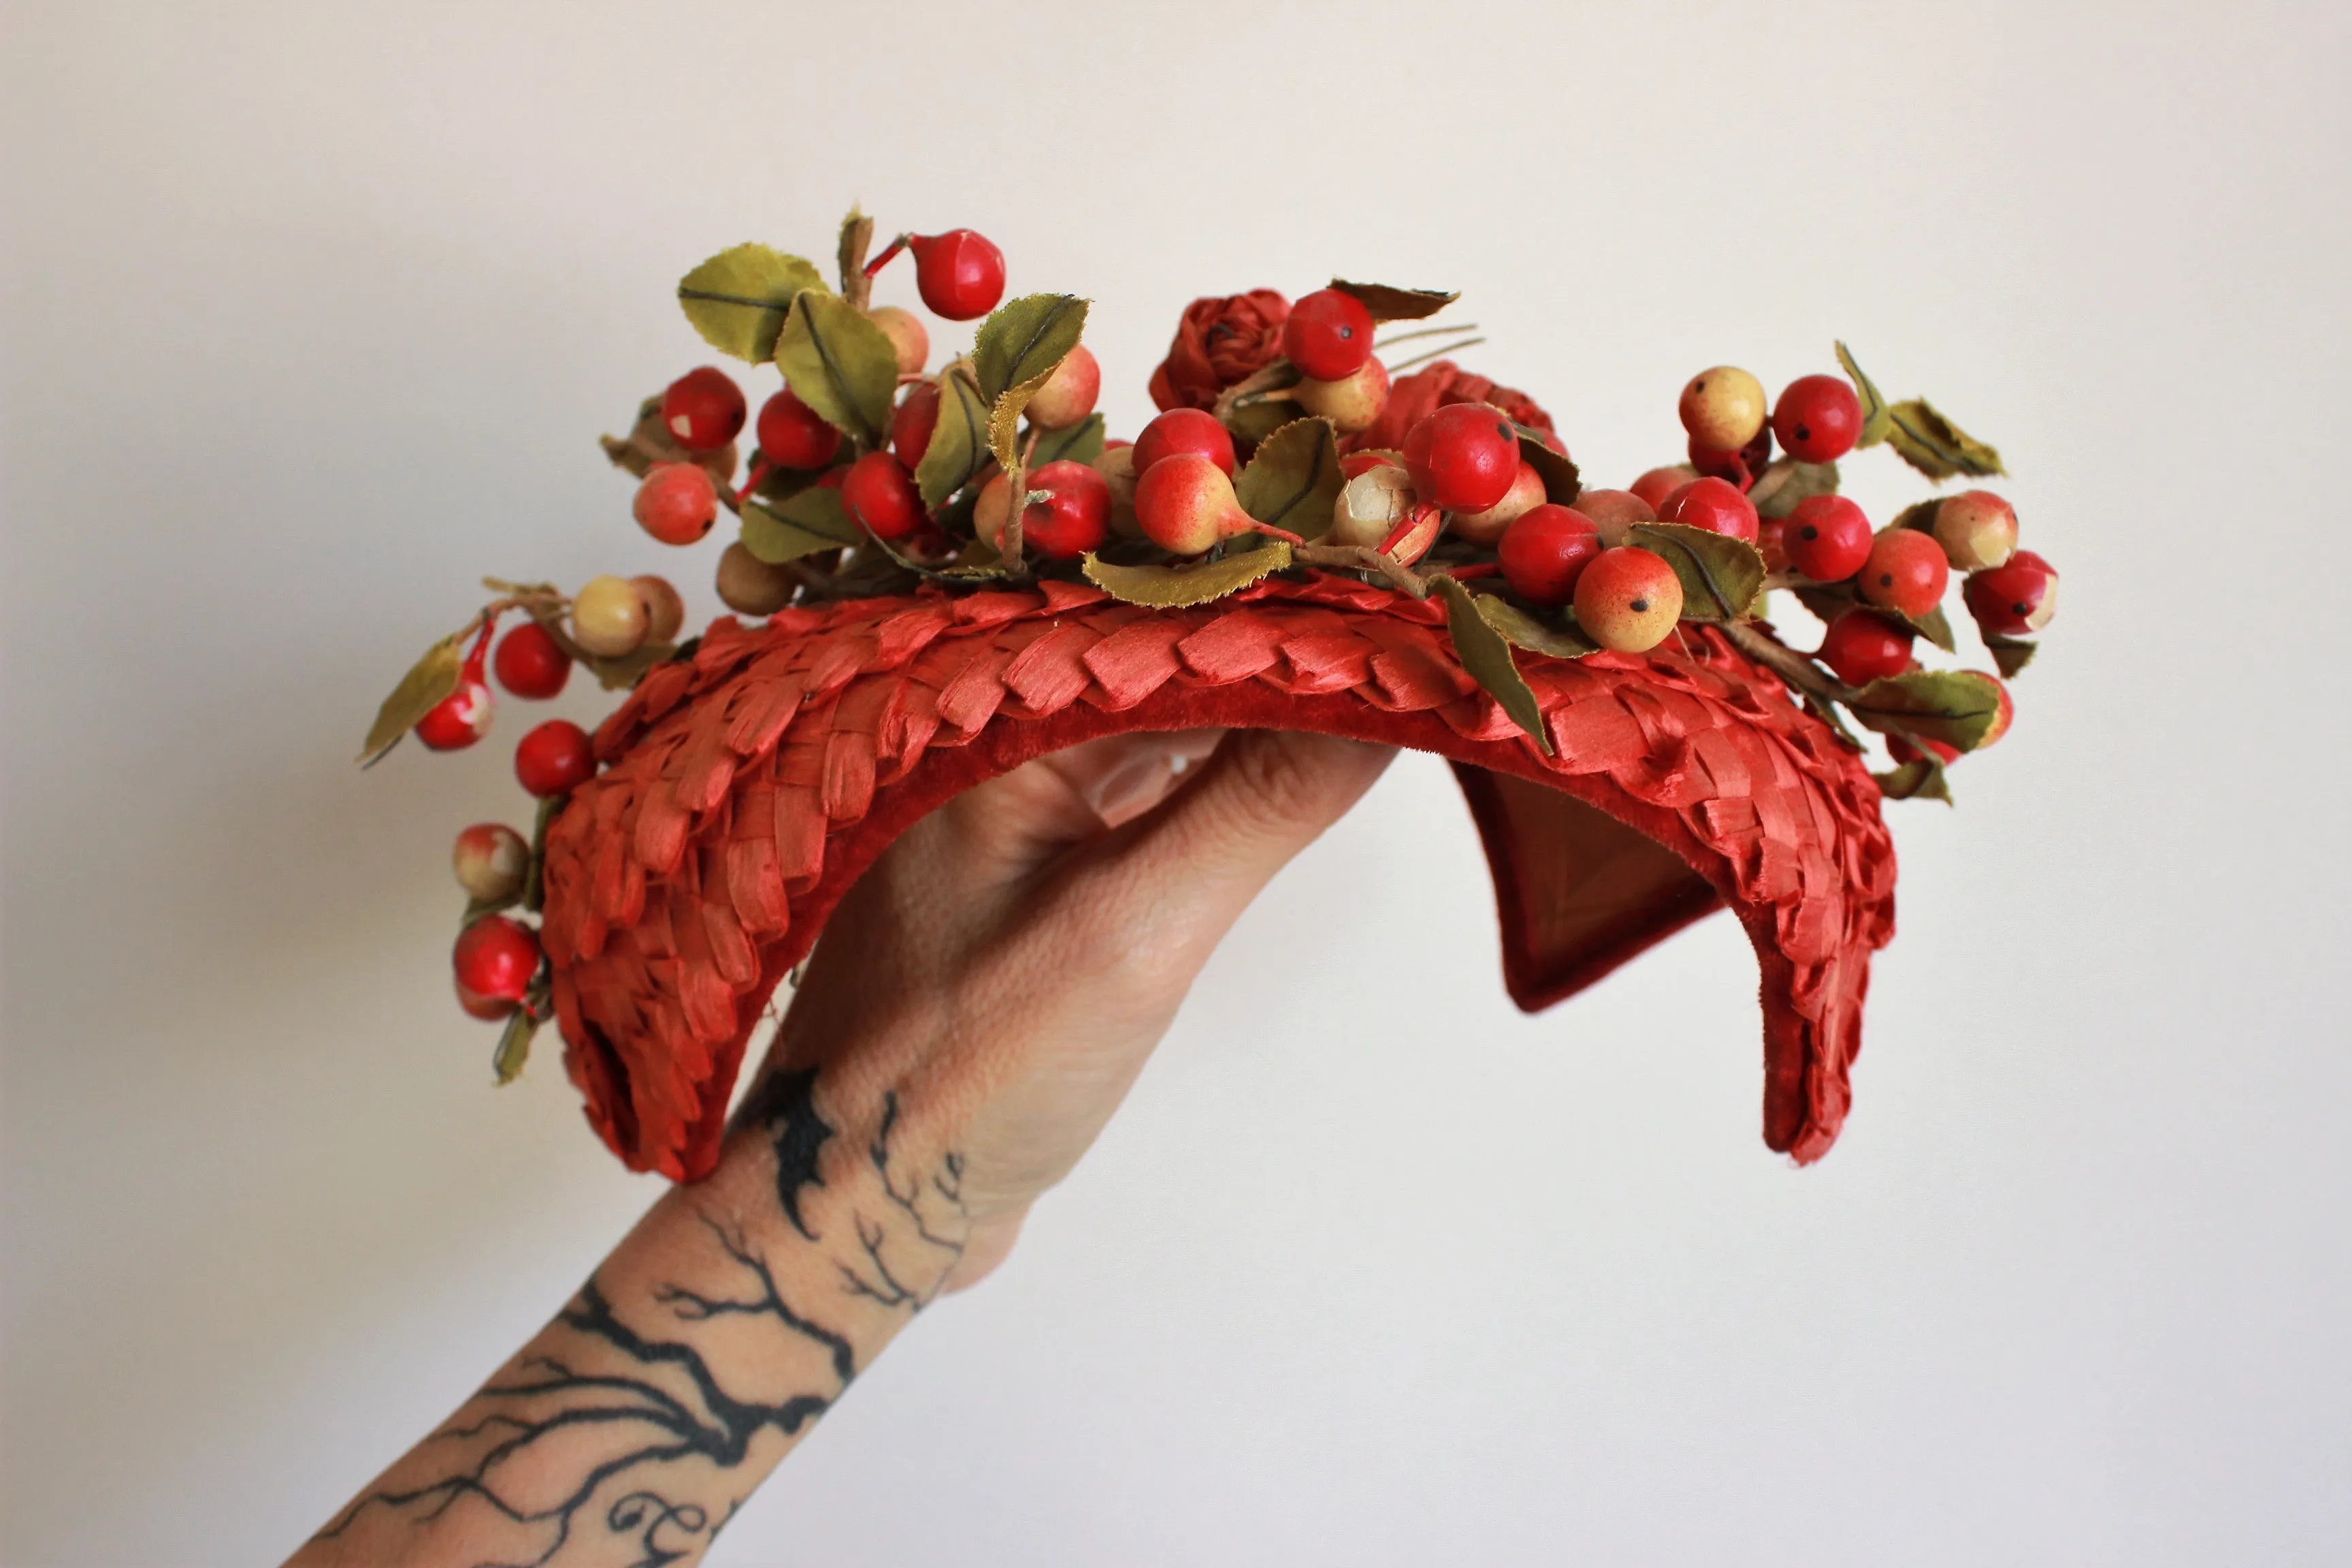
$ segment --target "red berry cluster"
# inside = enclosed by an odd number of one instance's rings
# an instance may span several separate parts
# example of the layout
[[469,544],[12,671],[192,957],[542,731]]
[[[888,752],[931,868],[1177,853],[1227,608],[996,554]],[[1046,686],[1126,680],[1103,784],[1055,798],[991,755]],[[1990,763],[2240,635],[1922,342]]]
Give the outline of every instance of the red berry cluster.
[[[2054,607],[2056,574],[2038,556],[2015,551],[2016,514],[2000,497],[1975,489],[1912,508],[1881,530],[1836,489],[1838,460],[1883,441],[1934,478],[2000,472],[1998,458],[1920,400],[1889,406],[1840,347],[1844,374],[1802,375],[1770,403],[1753,374],[1722,366],[1691,378],[1679,397],[1688,461],[1647,471],[1624,489],[1587,488],[1539,405],[1438,358],[1462,342],[1391,365],[1382,350],[1461,330],[1416,326],[1454,296],[1340,282],[1290,301],[1273,290],[1194,301],[1150,387],[1162,410],[1129,441],[1108,439],[1082,299],[1046,293],[1006,300],[1003,254],[971,229],[899,237],[867,261],[873,225],[855,212],[842,229],[838,291],[805,259],[751,245],[715,256],[681,279],[677,297],[694,328],[716,349],[782,373],[755,414],[739,381],[715,365],[690,369],[642,405],[629,436],[604,439],[607,458],[637,479],[632,513],[647,535],[674,547],[700,543],[725,510],[740,523],[716,560],[716,595],[737,616],[770,616],[793,603],[1081,576],[1139,604],[1195,604],[1276,571],[1328,571],[1445,598],[1463,664],[1511,710],[1519,656],[1643,655],[1706,622],[1832,717],[1841,707],[1888,737],[1901,768],[1882,777],[1892,794],[1941,791],[1940,763],[1998,737],[2009,721],[2008,693],[1991,676],[1932,676],[1911,655],[1920,636],[1950,646],[1939,606],[1951,575],[2005,675],[2021,667]],[[435,751],[470,746],[489,730],[495,681],[518,699],[553,699],[582,662],[608,688],[626,686],[680,646],[687,609],[670,582],[595,576],[574,591],[490,582],[500,596],[425,657],[380,713],[370,760],[411,729]],[[499,1070],[509,1077],[547,1005],[547,978],[527,916],[536,907],[539,842],[488,823],[458,836],[455,869],[470,900],[455,956],[459,1001],[475,1015],[509,1019]],[[514,767],[545,821],[597,766],[586,731],[555,719],[520,739]],[[903,251],[923,306],[945,322],[980,321],[971,346],[933,367],[930,328],[911,310],[871,302],[874,279]],[[1770,588],[1790,589],[1829,626],[1811,658],[1787,649],[1759,619]]]

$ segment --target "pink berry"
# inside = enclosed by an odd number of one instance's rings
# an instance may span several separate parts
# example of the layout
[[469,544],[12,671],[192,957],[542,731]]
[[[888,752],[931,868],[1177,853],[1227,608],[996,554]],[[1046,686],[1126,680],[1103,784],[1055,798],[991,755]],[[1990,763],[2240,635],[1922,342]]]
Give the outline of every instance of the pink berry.
[[479,999],[517,1005],[525,997],[541,964],[541,948],[535,934],[525,925],[501,915],[490,915],[471,922],[460,932],[452,952],[456,984]]
[[562,692],[567,681],[572,660],[539,623],[527,620],[505,635],[499,642],[491,663],[499,682],[511,694],[528,700],[549,700]]
[[414,728],[417,739],[429,749],[438,752],[464,749],[478,742],[490,730],[494,708],[492,693],[477,674],[462,677],[457,689],[425,715]]
[[1537,505],[1511,522],[1501,537],[1498,552],[1503,575],[1514,593],[1531,603],[1548,608],[1570,604],[1574,597],[1578,579],[1604,549],[1596,523],[1577,510],[1548,502]]
[[1023,548],[1051,559],[1071,559],[1100,547],[1108,539],[1111,501],[1110,489],[1101,474],[1088,465],[1066,458],[1043,465],[1027,478],[1030,490],[1050,492],[1048,500],[1031,500],[1022,512]]
[[1631,493],[1651,508],[1654,516],[1663,516],[1664,504],[1669,496],[1683,486],[1699,477],[1696,469],[1687,463],[1654,468],[1643,473],[1630,487]]
[[1222,539],[1250,529],[1254,523],[1237,501],[1231,480],[1213,459],[1191,452],[1164,457],[1139,475],[1134,501],[1139,523],[1147,539],[1179,556],[1200,554]]
[[1817,464],[1833,462],[1855,447],[1864,423],[1858,397],[1851,384],[1838,376],[1816,374],[1799,378],[1785,388],[1774,408],[1771,426],[1781,448],[1800,461]]
[[1542,478],[1533,466],[1521,460],[1510,489],[1500,501],[1482,511],[1459,514],[1453,521],[1454,534],[1476,544],[1493,546],[1515,521],[1547,502],[1548,495]]
[[595,766],[590,737],[581,727],[565,720],[551,720],[531,730],[518,744],[514,763],[518,779],[529,794],[543,798],[564,795],[593,776]]
[[1283,353],[1305,376],[1322,382],[1340,381],[1352,375],[1372,356],[1374,326],[1368,309],[1357,299],[1338,289],[1327,289],[1307,293],[1295,303],[1283,327]]
[[1626,529],[1635,524],[1654,521],[1657,516],[1654,505],[1633,491],[1605,489],[1582,489],[1572,504],[1574,510],[1591,520],[1599,530],[1605,545],[1622,544]]
[[453,847],[452,862],[456,879],[472,900],[489,903],[513,897],[521,890],[528,872],[530,847],[521,835],[502,824],[483,823],[467,827],[459,834]]
[[707,534],[719,510],[715,484],[709,471],[696,463],[657,463],[641,482],[632,508],[636,520],[647,533],[665,543],[681,546],[696,543]]
[[1732,366],[1717,366],[1700,374],[1685,385],[1677,408],[1686,431],[1696,446],[1721,453],[1737,453],[1748,445],[1764,426],[1766,416],[1765,395],[1760,383],[1749,372]]
[[1184,453],[1209,458],[1229,477],[1236,470],[1235,452],[1230,433],[1213,416],[1201,409],[1179,408],[1161,413],[1145,426],[1135,442],[1134,469],[1139,478],[1163,458]]
[[667,387],[660,405],[663,426],[680,446],[691,451],[715,451],[731,442],[746,422],[746,403],[741,391],[726,373],[708,365],[689,372]]
[[756,426],[757,443],[761,455],[775,467],[796,470],[813,470],[825,467],[836,456],[842,435],[786,386],[769,398],[762,406]]
[[867,314],[891,342],[899,374],[920,374],[929,358],[929,345],[928,331],[913,313],[898,306],[881,306],[871,309]]
[[2042,557],[2031,552],[2019,551],[2001,566],[1970,574],[1964,584],[1963,599],[1980,629],[1990,636],[2012,637],[2040,633],[2054,616],[2059,575]]
[[1032,398],[1025,411],[1031,424],[1040,429],[1060,430],[1079,425],[1094,411],[1100,389],[1100,370],[1095,356],[1082,344],[1074,347]]
[[859,458],[849,468],[841,484],[844,504],[850,515],[880,540],[892,541],[907,538],[915,532],[926,519],[926,512],[913,478],[905,466],[887,451],[875,451]]
[[1405,439],[1402,455],[1420,499],[1452,512],[1478,512],[1499,503],[1510,489],[1519,468],[1518,439],[1507,416],[1491,405],[1475,402],[1443,405],[1413,426]]
[[1970,490],[1945,499],[1935,512],[1933,531],[1954,569],[1969,572],[1996,568],[2005,563],[2014,552],[2019,529],[2014,510],[2005,499],[1986,490]]
[[1576,581],[1573,600],[1577,622],[1587,636],[1605,648],[1624,652],[1643,652],[1663,641],[1674,629],[1685,603],[1680,582],[1671,566],[1660,555],[1629,545],[1603,551],[1583,568]]
[[1906,528],[1893,528],[1877,535],[1857,579],[1857,591],[1865,602],[1893,610],[1915,619],[1927,616],[1939,605],[1948,582],[1949,567],[1941,546],[1930,535]]
[[1799,502],[1786,521],[1780,539],[1790,568],[1822,584],[1843,582],[1857,574],[1868,559],[1873,546],[1873,531],[1860,506],[1839,495],[1811,496]]
[[1686,482],[1671,494],[1658,510],[1661,521],[1678,522],[1753,543],[1758,540],[1759,519],[1753,503],[1735,486],[1721,479],[1704,477]]
[[1828,623],[1822,645],[1815,657],[1848,686],[1864,687],[1875,679],[1904,673],[1911,662],[1914,636],[1907,627],[1897,626],[1872,610],[1857,606],[1843,611]]
[[925,305],[944,319],[958,321],[976,319],[992,310],[1003,295],[1006,265],[1001,249],[973,230],[958,228],[936,236],[912,237],[908,244],[916,258],[918,289]]
[[1348,377],[1332,380],[1305,379],[1292,391],[1300,408],[1307,415],[1328,419],[1340,435],[1355,434],[1375,424],[1385,406],[1391,391],[1391,377],[1384,364],[1377,359],[1370,359]]

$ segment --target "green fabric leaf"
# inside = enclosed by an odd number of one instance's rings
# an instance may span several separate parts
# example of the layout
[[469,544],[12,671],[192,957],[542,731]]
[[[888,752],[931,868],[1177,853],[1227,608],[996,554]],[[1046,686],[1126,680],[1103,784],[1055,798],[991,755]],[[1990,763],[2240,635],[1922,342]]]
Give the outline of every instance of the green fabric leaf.
[[1807,610],[1827,624],[1846,610],[1861,605],[1895,625],[1904,626],[1947,653],[1957,651],[1952,629],[1939,605],[1922,617],[1912,617],[1892,608],[1862,601],[1851,582],[1828,584],[1806,583],[1790,585],[1793,593]]
[[678,297],[687,318],[709,344],[725,353],[756,363],[771,359],[793,300],[803,290],[825,288],[817,268],[806,259],[756,244],[744,244],[713,256],[688,273],[678,283]]
[[2033,641],[1987,635],[1981,639],[1994,659],[2001,676],[2005,679],[2012,679],[2032,662],[2039,645]]
[[1928,798],[1953,804],[1945,770],[1939,759],[1930,754],[1924,754],[1911,762],[1900,764],[1889,772],[1872,774],[1886,799]]
[[1803,500],[1837,493],[1841,478],[1835,464],[1809,464],[1785,456],[1770,463],[1754,483],[1748,496],[1761,518],[1784,520]]
[[898,376],[896,353],[886,332],[864,312],[834,294],[808,289],[796,298],[775,343],[774,359],[794,394],[829,424],[870,448],[881,446],[888,426]]
[[1933,534],[1937,516],[1941,505],[1941,498],[1932,498],[1906,508],[1887,525],[1888,529],[1904,529]]
[[1886,438],[1906,463],[1937,482],[1961,474],[1976,477],[1994,477],[2006,475],[1997,450],[1959,429],[1924,399],[1915,398],[1893,405],[1889,412],[1891,426]]
[[1760,605],[1766,572],[1761,553],[1748,542],[1683,523],[1654,522],[1632,525],[1626,531],[1626,542],[1658,553],[1674,568],[1684,590],[1683,619],[1696,622],[1729,622],[1752,618]]
[[768,564],[782,564],[803,557],[862,542],[862,533],[848,518],[837,488],[811,488],[772,507],[749,501],[742,506],[740,538],[748,552]]
[[988,454],[989,408],[968,376],[951,369],[940,376],[940,402],[937,425],[914,474],[926,509],[935,509],[965,486],[982,465]]
[[1329,421],[1318,417],[1291,420],[1260,442],[1249,463],[1236,476],[1234,489],[1242,506],[1254,519],[1312,540],[1329,531],[1343,482],[1334,429]]
[[1080,341],[1088,308],[1087,300],[1066,295],[1038,294],[1010,300],[990,315],[978,332],[972,357],[974,374],[983,399],[993,406],[1010,392],[1025,384],[1041,384]]
[[1517,669],[1506,637],[1486,619],[1468,588],[1449,575],[1431,578],[1432,591],[1445,600],[1450,635],[1462,665],[1549,757],[1555,752],[1536,700]]
[[1973,671],[1919,671],[1874,680],[1847,705],[1858,721],[1874,730],[1903,732],[1945,742],[1966,752],[1979,747],[1999,711],[1999,688],[1990,678]]
[[1060,429],[1042,432],[1031,460],[1031,469],[1056,460],[1069,460],[1090,464],[1105,450],[1106,424],[1103,416],[1097,412],[1076,425]]
[[373,763],[391,749],[433,709],[457,690],[461,681],[464,658],[460,644],[478,628],[472,626],[436,642],[405,674],[382,704],[356,760],[363,766]]
[[492,1063],[495,1083],[501,1088],[516,1080],[525,1069],[531,1043],[539,1024],[528,1010],[518,1010],[508,1017],[493,1053]]
[[1494,595],[1473,595],[1480,616],[1513,647],[1555,658],[1578,658],[1599,650],[1599,646],[1584,636],[1571,619],[1561,625],[1549,624],[1525,609]]
[[1842,367],[1855,388],[1863,414],[1863,426],[1857,443],[1857,447],[1868,447],[1887,439],[1891,425],[1891,414],[1885,400],[1871,380],[1860,368],[1845,344],[1842,341],[1835,343],[1835,352]]
[[1382,285],[1356,283],[1335,279],[1330,285],[1333,289],[1354,297],[1364,305],[1375,322],[1425,319],[1460,299],[1459,292],[1403,289]]
[[1292,552],[1286,541],[1267,541],[1265,547],[1199,563],[1168,565],[1121,565],[1105,562],[1090,552],[1082,559],[1084,575],[1116,598],[1132,604],[1162,608],[1182,607],[1220,599],[1291,564]]
[[1541,433],[1527,426],[1514,424],[1521,459],[1535,468],[1545,486],[1547,501],[1564,506],[1571,506],[1581,490],[1580,468],[1570,458],[1546,445]]

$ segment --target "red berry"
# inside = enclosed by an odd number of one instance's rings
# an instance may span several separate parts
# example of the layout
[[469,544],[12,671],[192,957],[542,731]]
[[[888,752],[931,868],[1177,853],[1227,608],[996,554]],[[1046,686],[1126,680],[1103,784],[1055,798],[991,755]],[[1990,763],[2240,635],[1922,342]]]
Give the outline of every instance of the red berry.
[[1975,749],[1981,750],[1992,745],[2005,735],[2012,723],[2014,715],[2013,700],[2006,685],[1991,675],[1979,671],[1976,673],[1997,686],[1998,702],[1995,717]]
[[1476,402],[1443,405],[1413,426],[1404,440],[1403,455],[1417,494],[1424,501],[1450,511],[1478,512],[1500,503],[1510,489],[1519,468],[1518,439],[1507,416],[1491,405]]
[[531,929],[502,915],[491,915],[471,922],[459,934],[453,952],[454,976],[462,992],[488,1001],[519,1003],[525,997],[541,964],[541,947]]
[[1139,478],[1162,458],[1181,454],[1197,455],[1210,459],[1230,478],[1237,467],[1231,433],[1211,414],[1202,410],[1179,407],[1159,415],[1143,428],[1135,444],[1134,468]]
[[1680,582],[1672,566],[1657,554],[1637,547],[1626,546],[1604,550],[1582,570],[1576,582],[1573,604],[1580,628],[1606,649],[1640,653],[1654,647],[1673,632],[1685,601]]
[[542,798],[564,795],[593,776],[595,764],[589,734],[577,724],[562,720],[552,720],[541,724],[524,736],[516,748],[515,767],[518,779],[528,793]]
[[489,687],[476,675],[462,677],[457,689],[428,711],[415,726],[415,735],[429,750],[454,751],[470,746],[488,733],[492,722],[494,701]]
[[1932,531],[1943,547],[1953,568],[1966,572],[2001,567],[2014,553],[2019,528],[2014,510],[2005,499],[1986,490],[1969,490],[1943,500],[1936,510]]
[[546,630],[535,621],[526,621],[505,635],[497,645],[492,663],[499,683],[516,697],[537,700],[551,699],[564,689],[572,661]]
[[1964,584],[1963,600],[1982,631],[1991,636],[2013,637],[2040,633],[2054,616],[2059,577],[2043,559],[2032,552],[2020,551],[2011,555],[2002,566],[1970,574]]
[[1943,549],[1930,534],[1906,528],[1893,528],[1876,536],[1856,582],[1862,599],[1916,619],[1927,616],[1938,605],[1948,582],[1949,567]]
[[1538,504],[1514,520],[1503,533],[1497,549],[1503,575],[1514,593],[1533,604],[1549,608],[1571,602],[1578,578],[1604,548],[1594,521],[1569,508],[1548,502]]
[[715,483],[708,470],[695,463],[657,463],[641,482],[633,505],[634,516],[646,532],[664,543],[682,546],[697,542],[708,533],[719,508]]
[[1854,575],[1868,559],[1873,546],[1873,532],[1867,518],[1859,506],[1842,496],[1811,496],[1799,502],[1787,520],[1781,536],[1789,564],[1803,575],[1822,583],[1842,582]]
[[1843,611],[1828,624],[1822,645],[1815,657],[1848,686],[1862,687],[1875,679],[1904,673],[1911,662],[1914,634],[1868,609],[1854,606]]
[[1663,516],[1665,502],[1673,493],[1699,476],[1691,465],[1682,464],[1654,468],[1643,473],[1630,486],[1630,492],[1651,508],[1654,516]]
[[886,450],[867,453],[852,464],[841,484],[844,503],[852,519],[863,524],[879,540],[893,541],[911,536],[926,519],[926,511],[914,480],[906,466]]
[[1394,455],[1383,452],[1368,450],[1343,454],[1339,460],[1343,479],[1352,479],[1375,468],[1385,466],[1402,466]]
[[1108,538],[1111,499],[1108,484],[1096,469],[1086,464],[1066,459],[1045,464],[1027,477],[1030,489],[1051,492],[1048,501],[1031,501],[1022,511],[1022,536],[1024,547],[1048,558],[1073,559],[1098,547]]
[[1339,289],[1327,289],[1311,292],[1297,300],[1284,324],[1283,353],[1307,377],[1320,381],[1337,381],[1353,375],[1372,354],[1374,326],[1369,310],[1359,300]]
[[1853,448],[1861,433],[1863,419],[1859,399],[1853,386],[1842,377],[1816,374],[1799,378],[1784,389],[1774,409],[1771,427],[1781,447],[1798,460],[1811,463],[1832,463]]
[[662,397],[661,416],[665,427],[680,446],[693,451],[712,451],[723,447],[736,437],[745,423],[747,409],[744,395],[730,377],[715,366],[694,369],[670,384]]
[[1958,748],[1942,741],[1921,737],[1916,744],[1904,736],[1889,736],[1888,746],[1891,758],[1901,764],[1922,760],[1921,745],[1930,751],[1942,762],[1948,764],[1957,761],[1962,753]]
[[761,455],[776,467],[799,470],[823,468],[834,459],[842,439],[840,433],[786,386],[769,398],[761,407],[756,426],[757,443]]
[[893,412],[890,433],[890,449],[910,471],[919,466],[936,427],[941,405],[941,392],[938,384],[927,381],[914,384]]
[[913,237],[908,244],[916,258],[918,289],[927,308],[949,321],[965,321],[981,317],[993,310],[1003,295],[1005,282],[1005,262],[1000,248],[972,230],[959,228],[933,237]]
[[1735,485],[1717,478],[1698,478],[1677,488],[1658,509],[1660,519],[1702,529],[1753,543],[1759,539],[1759,517],[1753,504]]

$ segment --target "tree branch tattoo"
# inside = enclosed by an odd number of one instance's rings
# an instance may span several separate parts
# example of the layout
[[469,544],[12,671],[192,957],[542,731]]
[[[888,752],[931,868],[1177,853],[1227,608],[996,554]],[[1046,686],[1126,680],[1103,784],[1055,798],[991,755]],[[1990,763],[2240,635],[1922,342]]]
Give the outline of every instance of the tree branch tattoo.
[[[819,1155],[836,1131],[815,1110],[814,1070],[772,1074],[746,1103],[736,1126],[760,1131],[774,1153],[780,1217],[764,1244],[738,1223],[698,1205],[710,1266],[657,1284],[634,1313],[616,1308],[600,1269],[528,1351],[405,1462],[321,1530],[313,1545],[446,1523],[462,1530],[481,1568],[550,1568],[583,1563],[662,1568],[706,1550],[782,1446],[801,1436],[845,1392],[858,1372],[847,1311],[914,1314],[934,1298],[965,1247],[961,1156],[950,1151],[928,1171],[894,1167],[891,1140],[900,1122],[897,1096],[886,1095],[864,1155],[873,1181],[845,1184],[828,1210],[803,1205],[811,1188],[827,1191]],[[827,1307],[824,1269],[810,1266],[819,1253],[838,1284]],[[762,1461],[748,1477],[739,1473],[758,1448]]]

